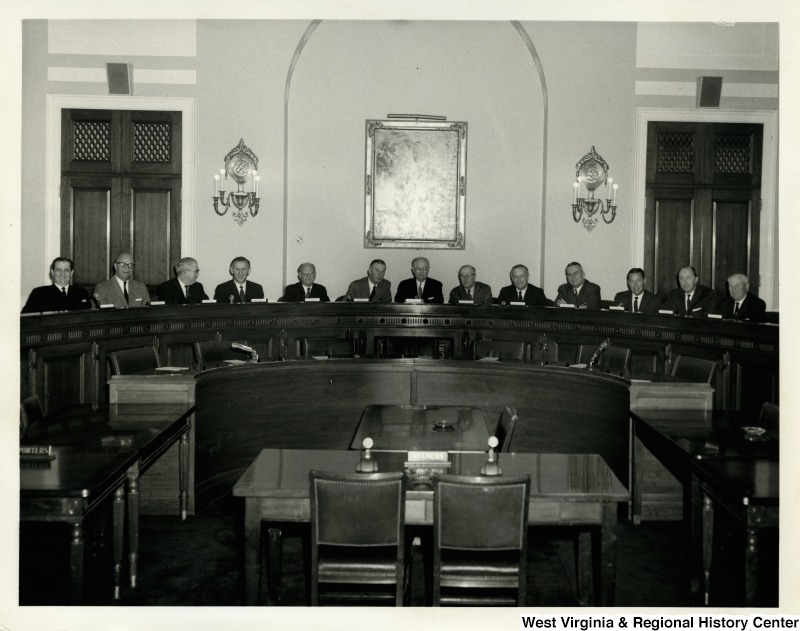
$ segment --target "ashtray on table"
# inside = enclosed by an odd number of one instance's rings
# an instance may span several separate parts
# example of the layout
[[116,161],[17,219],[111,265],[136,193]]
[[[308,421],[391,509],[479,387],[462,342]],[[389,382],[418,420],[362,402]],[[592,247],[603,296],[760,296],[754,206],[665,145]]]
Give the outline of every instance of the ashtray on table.
[[455,423],[453,421],[445,420],[435,422],[433,426],[433,430],[436,431],[445,432],[454,431],[455,427],[454,428]]

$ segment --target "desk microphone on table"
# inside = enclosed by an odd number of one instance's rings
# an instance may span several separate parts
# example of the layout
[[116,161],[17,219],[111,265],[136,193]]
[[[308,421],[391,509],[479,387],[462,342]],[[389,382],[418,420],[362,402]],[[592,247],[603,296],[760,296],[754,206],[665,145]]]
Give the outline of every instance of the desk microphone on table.
[[589,362],[589,368],[593,367],[598,359],[607,348],[608,346],[608,340],[604,340],[598,347],[592,356]]
[[258,355],[255,349],[251,347],[234,341],[231,345],[231,349],[241,350],[248,353],[250,356],[250,362],[257,363],[258,361]]

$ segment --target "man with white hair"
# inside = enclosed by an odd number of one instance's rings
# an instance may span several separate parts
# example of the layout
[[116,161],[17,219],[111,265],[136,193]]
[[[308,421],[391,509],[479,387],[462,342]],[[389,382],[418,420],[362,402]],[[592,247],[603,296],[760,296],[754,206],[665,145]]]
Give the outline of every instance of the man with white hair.
[[763,322],[765,318],[766,306],[764,301],[749,292],[749,281],[747,276],[739,272],[728,277],[727,282],[729,294],[720,304],[718,311],[725,319],[756,322]]

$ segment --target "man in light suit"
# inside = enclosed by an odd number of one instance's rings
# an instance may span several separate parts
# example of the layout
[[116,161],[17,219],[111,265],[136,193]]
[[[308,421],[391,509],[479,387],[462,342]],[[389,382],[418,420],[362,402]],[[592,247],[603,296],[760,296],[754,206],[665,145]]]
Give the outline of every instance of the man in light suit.
[[727,280],[730,297],[726,297],[720,304],[717,311],[723,318],[743,321],[764,322],[766,311],[766,302],[749,292],[749,281],[747,276],[743,274],[733,274]]
[[715,291],[698,283],[699,279],[693,266],[687,266],[680,269],[677,276],[677,280],[680,287],[669,292],[667,300],[668,306],[676,315],[703,316],[715,312],[718,301],[718,297]]
[[425,303],[440,304],[444,303],[442,287],[442,283],[437,280],[428,277],[430,266],[428,259],[421,257],[417,257],[412,262],[412,273],[413,277],[402,281],[399,285],[395,297],[395,302],[403,303],[408,299],[420,299]]
[[617,293],[614,299],[615,304],[623,307],[625,311],[640,313],[657,313],[662,303],[658,296],[645,289],[646,279],[644,270],[640,268],[633,268],[628,272],[626,280],[629,290]]
[[585,279],[585,274],[580,263],[574,262],[570,262],[565,269],[565,274],[567,283],[560,285],[558,289],[556,303],[558,305],[571,304],[580,309],[599,310],[601,307],[601,290],[599,286]]
[[533,285],[529,285],[529,271],[526,265],[518,264],[511,268],[509,276],[512,284],[502,288],[498,297],[498,302],[502,305],[508,305],[515,302],[517,303],[521,302],[528,306],[535,306],[539,307],[552,306],[553,302],[547,299],[542,289]]
[[345,295],[345,300],[350,302],[356,299],[366,299],[370,302],[377,303],[392,303],[391,286],[391,282],[384,278],[386,269],[386,265],[384,261],[380,259],[376,259],[371,262],[367,272],[367,276],[351,282]]
[[132,278],[135,266],[134,259],[130,253],[121,253],[116,259],[113,266],[114,270],[114,276],[95,285],[92,295],[100,306],[111,304],[117,309],[143,307],[150,304],[149,293],[145,284]]
[[492,303],[492,291],[490,286],[481,282],[476,281],[476,271],[474,267],[470,265],[465,265],[460,268],[458,273],[459,285],[451,290],[449,297],[449,304],[457,304],[461,301],[471,301],[478,306],[490,306]]
[[92,299],[84,289],[71,283],[74,271],[74,266],[71,259],[64,257],[56,257],[50,265],[50,274],[53,284],[34,288],[31,292],[21,313],[34,313],[52,311],[68,311],[90,309],[95,308]]
[[184,257],[177,262],[175,267],[176,277],[160,284],[157,290],[159,300],[164,301],[167,305],[198,304],[208,298],[201,283],[196,281],[200,271],[197,261],[190,257]]
[[301,302],[311,299],[318,299],[319,302],[330,302],[326,288],[322,285],[315,283],[316,273],[315,266],[310,263],[302,263],[297,270],[297,275],[300,282],[286,286],[284,294],[279,301],[284,302]]
[[229,272],[233,279],[220,284],[215,289],[214,296],[214,300],[219,303],[243,303],[250,302],[254,299],[264,299],[264,292],[261,285],[247,280],[250,273],[251,267],[250,261],[246,258],[241,256],[233,259],[230,264]]

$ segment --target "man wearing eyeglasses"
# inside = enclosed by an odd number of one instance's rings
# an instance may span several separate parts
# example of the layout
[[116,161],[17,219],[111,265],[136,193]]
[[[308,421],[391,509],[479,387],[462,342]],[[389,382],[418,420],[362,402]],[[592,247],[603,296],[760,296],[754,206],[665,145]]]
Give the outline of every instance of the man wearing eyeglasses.
[[114,275],[110,278],[97,284],[94,288],[93,296],[101,308],[107,305],[112,305],[118,309],[142,307],[149,305],[150,301],[149,293],[145,284],[132,278],[135,266],[134,259],[130,253],[121,253],[116,259],[113,266]]
[[436,303],[440,304],[444,303],[442,283],[437,280],[428,277],[430,266],[428,259],[419,256],[412,261],[412,270],[413,278],[406,279],[399,283],[395,298],[395,302],[402,303],[409,299],[418,299],[425,303]]
[[50,274],[53,284],[36,288],[32,290],[21,313],[33,313],[55,311],[68,311],[90,309],[94,307],[91,297],[83,288],[71,284],[74,271],[74,266],[71,259],[64,257],[56,257],[50,265]]

